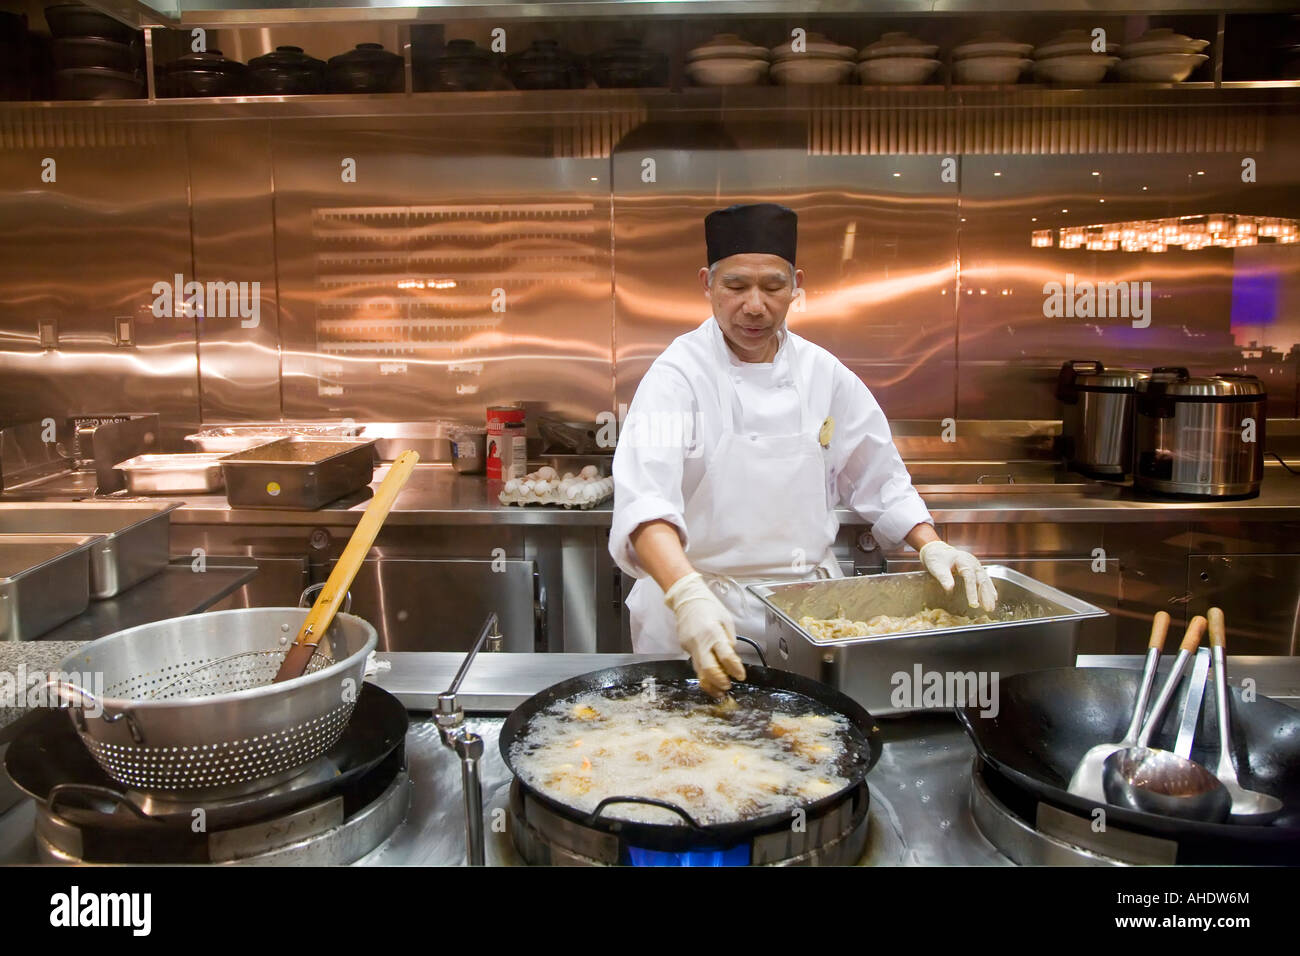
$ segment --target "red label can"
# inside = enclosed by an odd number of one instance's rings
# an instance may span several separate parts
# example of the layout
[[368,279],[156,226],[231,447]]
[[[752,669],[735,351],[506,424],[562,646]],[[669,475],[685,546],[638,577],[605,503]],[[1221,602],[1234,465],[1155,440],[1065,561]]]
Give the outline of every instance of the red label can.
[[521,403],[488,406],[486,413],[486,475],[488,479],[502,480],[502,470],[501,445],[505,423],[525,423],[525,410]]

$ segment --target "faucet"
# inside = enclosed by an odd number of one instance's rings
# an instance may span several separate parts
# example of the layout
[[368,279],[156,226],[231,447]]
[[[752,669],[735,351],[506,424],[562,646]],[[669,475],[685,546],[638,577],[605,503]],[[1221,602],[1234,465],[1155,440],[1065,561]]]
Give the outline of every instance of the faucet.
[[488,615],[474,643],[447,690],[438,695],[435,719],[443,744],[455,751],[461,760],[462,784],[465,805],[467,862],[471,866],[485,866],[485,846],[480,769],[484,748],[482,737],[464,727],[464,713],[458,698],[458,691],[474,659],[480,651],[496,652],[501,650],[502,644],[498,615],[493,612]]

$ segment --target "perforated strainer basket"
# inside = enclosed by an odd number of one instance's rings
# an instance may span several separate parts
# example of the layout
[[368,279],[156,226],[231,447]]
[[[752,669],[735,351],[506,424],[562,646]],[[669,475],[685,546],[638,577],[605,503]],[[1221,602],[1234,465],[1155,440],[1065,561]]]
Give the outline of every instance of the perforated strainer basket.
[[304,676],[277,684],[271,683],[283,657],[309,612],[298,608],[255,608],[214,612],[161,621],[121,631],[88,644],[64,658],[57,688],[83,742],[107,774],[121,784],[165,799],[218,799],[267,789],[289,779],[333,745],[349,720],[363,681],[366,659],[378,642],[372,625],[354,615],[338,613]]

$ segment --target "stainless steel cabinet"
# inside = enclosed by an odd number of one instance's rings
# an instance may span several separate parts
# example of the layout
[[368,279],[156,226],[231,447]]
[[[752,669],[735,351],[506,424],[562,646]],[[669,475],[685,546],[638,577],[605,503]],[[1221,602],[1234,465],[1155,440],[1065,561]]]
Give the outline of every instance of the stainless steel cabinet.
[[379,649],[385,651],[467,651],[489,611],[499,615],[506,652],[533,652],[544,638],[543,625],[546,613],[544,588],[533,561],[512,559],[488,560],[437,560],[383,557],[366,560],[352,587],[352,611],[371,622],[379,633]]
[[309,567],[307,556],[287,557],[255,557],[248,555],[210,555],[205,558],[210,566],[232,563],[246,564],[250,561],[256,565],[258,570],[254,579],[214,606],[211,610],[257,607],[291,607],[297,605],[302,592],[309,582]]
[[1259,554],[1195,555],[1188,558],[1188,614],[1204,614],[1209,607],[1218,606],[1224,610],[1229,653],[1242,655],[1296,655],[1300,638],[1300,554]]

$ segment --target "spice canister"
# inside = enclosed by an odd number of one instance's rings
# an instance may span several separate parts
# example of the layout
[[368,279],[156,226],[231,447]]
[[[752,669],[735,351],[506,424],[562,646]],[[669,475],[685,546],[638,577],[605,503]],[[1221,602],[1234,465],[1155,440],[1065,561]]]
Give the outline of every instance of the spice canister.
[[489,480],[499,480],[503,478],[501,445],[505,424],[510,423],[525,424],[525,411],[521,403],[512,403],[487,407],[486,420],[486,473]]
[[500,447],[502,477],[506,480],[525,477],[527,473],[527,451],[526,428],[524,422],[508,422],[504,424]]

